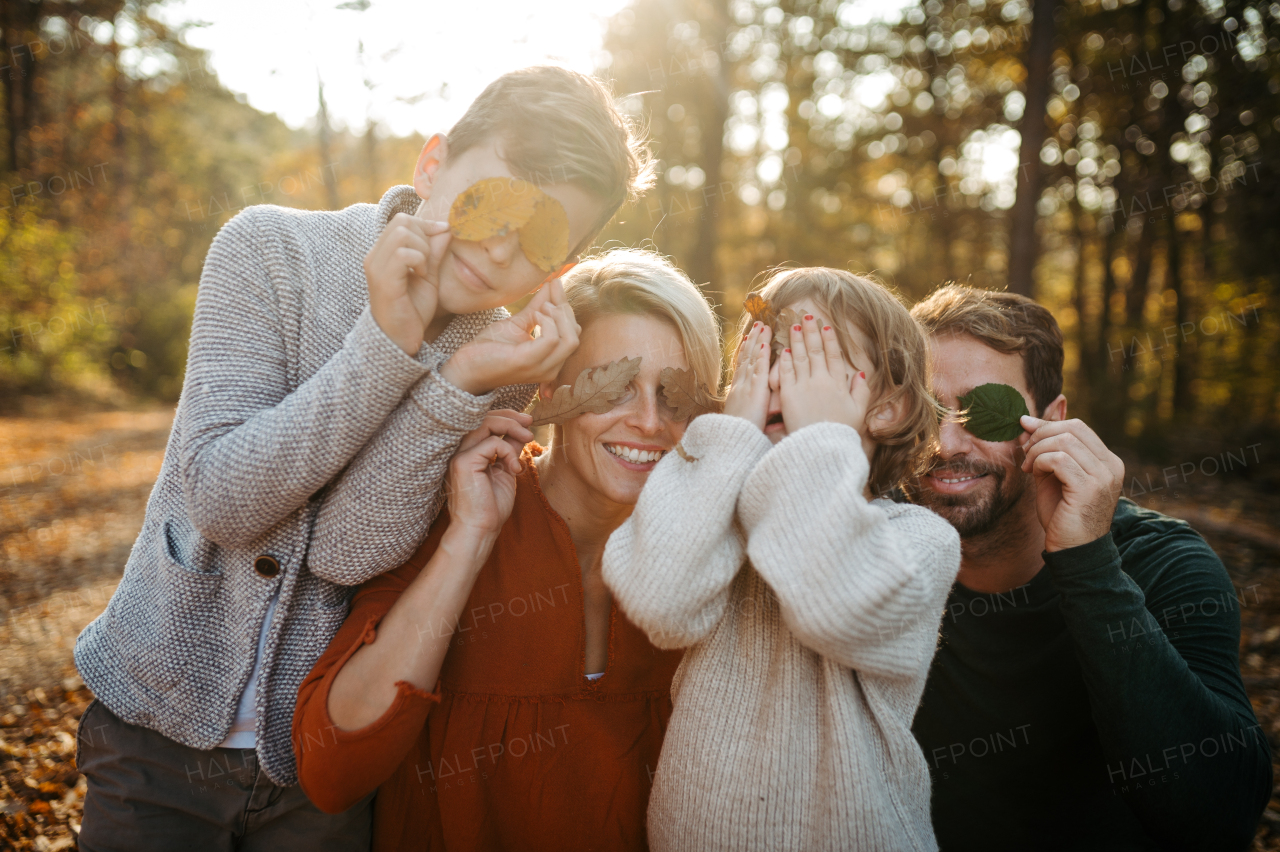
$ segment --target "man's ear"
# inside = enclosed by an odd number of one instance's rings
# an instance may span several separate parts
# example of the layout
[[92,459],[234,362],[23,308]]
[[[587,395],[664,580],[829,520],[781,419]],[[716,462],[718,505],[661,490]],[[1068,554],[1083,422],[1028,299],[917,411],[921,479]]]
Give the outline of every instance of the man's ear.
[[446,161],[448,148],[447,139],[444,134],[438,133],[431,136],[424,145],[416,163],[413,179],[413,185],[418,196],[425,201],[430,198],[436,174],[441,165]]
[[1064,395],[1060,394],[1053,401],[1046,406],[1039,419],[1050,421],[1062,421],[1067,419],[1067,400]]

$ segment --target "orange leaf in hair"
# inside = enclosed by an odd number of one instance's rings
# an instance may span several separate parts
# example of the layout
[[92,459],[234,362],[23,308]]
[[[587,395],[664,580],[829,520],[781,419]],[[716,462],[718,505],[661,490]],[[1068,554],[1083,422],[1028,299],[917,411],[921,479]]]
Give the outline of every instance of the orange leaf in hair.
[[585,369],[580,373],[572,386],[564,385],[556,388],[550,399],[538,398],[530,411],[534,427],[554,423],[561,423],[585,413],[601,414],[613,408],[617,401],[640,370],[641,357],[623,359],[601,366]]
[[744,302],[744,310],[750,314],[754,322],[759,322],[772,328],[776,319],[776,313],[771,304],[758,293],[751,293]]

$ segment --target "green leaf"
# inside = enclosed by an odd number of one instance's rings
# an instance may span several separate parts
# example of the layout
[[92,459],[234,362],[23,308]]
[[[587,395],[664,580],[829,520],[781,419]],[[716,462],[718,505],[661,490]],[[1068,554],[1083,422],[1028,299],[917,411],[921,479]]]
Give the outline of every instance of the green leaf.
[[976,437],[982,440],[995,442],[1012,440],[1024,431],[1019,422],[1019,417],[1029,414],[1024,398],[1017,390],[1008,385],[997,383],[988,383],[975,388],[969,393],[959,398],[965,420],[964,427]]

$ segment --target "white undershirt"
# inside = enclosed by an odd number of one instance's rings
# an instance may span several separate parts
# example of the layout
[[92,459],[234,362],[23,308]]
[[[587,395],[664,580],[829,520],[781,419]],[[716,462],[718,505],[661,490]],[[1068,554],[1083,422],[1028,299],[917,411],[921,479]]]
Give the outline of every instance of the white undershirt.
[[251,749],[256,747],[256,690],[266,643],[278,597],[278,590],[271,600],[260,631],[253,671],[240,698],[235,718],[228,736],[217,747]]

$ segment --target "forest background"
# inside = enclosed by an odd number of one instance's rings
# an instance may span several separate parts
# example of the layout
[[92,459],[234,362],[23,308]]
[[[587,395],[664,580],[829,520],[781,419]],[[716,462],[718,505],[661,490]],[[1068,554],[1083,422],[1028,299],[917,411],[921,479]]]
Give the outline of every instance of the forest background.
[[[622,211],[601,244],[645,245],[669,255],[700,284],[729,324],[763,271],[778,264],[827,265],[873,273],[912,303],[948,279],[1031,294],[1052,309],[1065,332],[1070,407],[1126,458],[1126,496],[1189,520],[1210,537],[1237,584],[1243,622],[1242,670],[1273,748],[1280,742],[1280,198],[1280,2],[1253,0],[633,0],[609,19],[596,70],[651,133],[661,172],[657,189]],[[164,24],[163,0],[0,0],[0,648],[0,732],[9,761],[0,765],[0,841],[43,850],[73,844],[78,804],[71,735],[87,694],[70,669],[69,643],[114,589],[156,473],[182,379],[191,316],[203,258],[216,231],[240,209],[259,202],[322,210],[377,200],[389,185],[407,182],[422,137],[396,135],[372,118],[361,126],[331,120],[317,86],[314,122],[295,129],[225,87],[183,27]],[[1280,848],[1280,799],[1260,827],[1259,848]],[[357,17],[371,4],[329,2]],[[440,80],[422,79],[422,95],[443,91]]]

